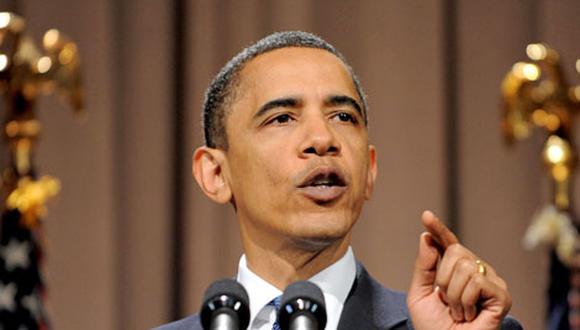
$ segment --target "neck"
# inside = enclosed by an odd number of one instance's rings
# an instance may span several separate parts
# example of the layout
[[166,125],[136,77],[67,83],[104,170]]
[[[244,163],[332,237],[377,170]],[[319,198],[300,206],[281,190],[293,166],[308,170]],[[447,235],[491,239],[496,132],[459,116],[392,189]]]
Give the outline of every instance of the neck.
[[299,280],[306,280],[310,278],[337,261],[344,256],[350,244],[350,234],[348,236],[330,243],[321,243],[289,242],[281,243],[274,247],[271,245],[261,245],[251,241],[245,241],[243,242],[247,263],[250,270],[282,291],[290,284]]

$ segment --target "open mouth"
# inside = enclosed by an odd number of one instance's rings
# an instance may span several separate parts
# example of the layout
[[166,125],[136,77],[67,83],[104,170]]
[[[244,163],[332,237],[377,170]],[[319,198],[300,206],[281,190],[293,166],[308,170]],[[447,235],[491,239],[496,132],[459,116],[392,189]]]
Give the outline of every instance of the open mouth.
[[299,186],[300,188],[309,187],[322,187],[320,188],[339,186],[337,187],[342,187],[346,186],[345,182],[341,175],[333,170],[327,171],[316,171],[307,177],[305,181]]
[[317,203],[327,203],[336,200],[343,194],[347,187],[347,183],[343,174],[338,170],[331,168],[320,168],[310,173],[302,182],[298,187],[303,194],[308,198],[311,199]]

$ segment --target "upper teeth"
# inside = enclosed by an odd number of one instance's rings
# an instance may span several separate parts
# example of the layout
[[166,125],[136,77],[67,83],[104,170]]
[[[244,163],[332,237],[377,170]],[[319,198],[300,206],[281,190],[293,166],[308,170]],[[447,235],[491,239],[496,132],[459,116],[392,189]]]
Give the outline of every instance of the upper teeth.
[[319,185],[326,185],[328,186],[332,184],[332,181],[330,180],[319,180],[315,182],[312,184],[316,186]]

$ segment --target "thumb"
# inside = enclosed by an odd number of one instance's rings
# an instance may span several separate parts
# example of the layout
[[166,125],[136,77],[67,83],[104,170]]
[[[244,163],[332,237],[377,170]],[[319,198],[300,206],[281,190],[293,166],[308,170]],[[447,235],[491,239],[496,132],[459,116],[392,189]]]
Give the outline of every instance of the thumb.
[[420,299],[430,294],[434,291],[434,284],[436,276],[437,265],[440,255],[437,244],[430,233],[426,232],[421,234],[420,238],[418,254],[416,259],[414,272],[409,291],[409,301],[413,301],[416,299]]

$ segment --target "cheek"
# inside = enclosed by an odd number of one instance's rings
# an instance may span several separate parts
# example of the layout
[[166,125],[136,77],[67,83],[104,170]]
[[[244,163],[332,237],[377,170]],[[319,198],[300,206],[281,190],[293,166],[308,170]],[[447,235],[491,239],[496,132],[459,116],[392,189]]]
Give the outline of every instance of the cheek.
[[348,152],[351,154],[346,157],[350,167],[353,180],[357,180],[357,183],[366,184],[368,168],[369,159],[368,158],[368,144],[359,141],[357,142],[350,142],[348,145]]
[[254,182],[256,182],[264,189],[267,194],[275,194],[279,189],[284,181],[283,179],[284,177],[282,169],[281,163],[277,162],[277,157],[273,156],[270,156],[271,159],[267,159],[262,158],[254,160],[253,165],[251,171],[254,176]]
[[266,155],[262,159],[258,164],[258,170],[263,175],[264,185],[267,189],[266,193],[269,195],[264,198],[276,199],[277,198],[287,201],[288,194],[291,193],[293,186],[291,177],[298,169],[292,166],[294,160],[289,157],[285,157],[281,150],[280,151]]
[[288,164],[283,159],[281,150],[269,150],[267,145],[262,144],[260,148],[249,148],[237,151],[231,159],[232,175],[234,190],[234,195],[237,191],[240,193],[250,193],[256,195],[262,195],[261,199],[268,198],[277,192],[286,178],[284,165]]

